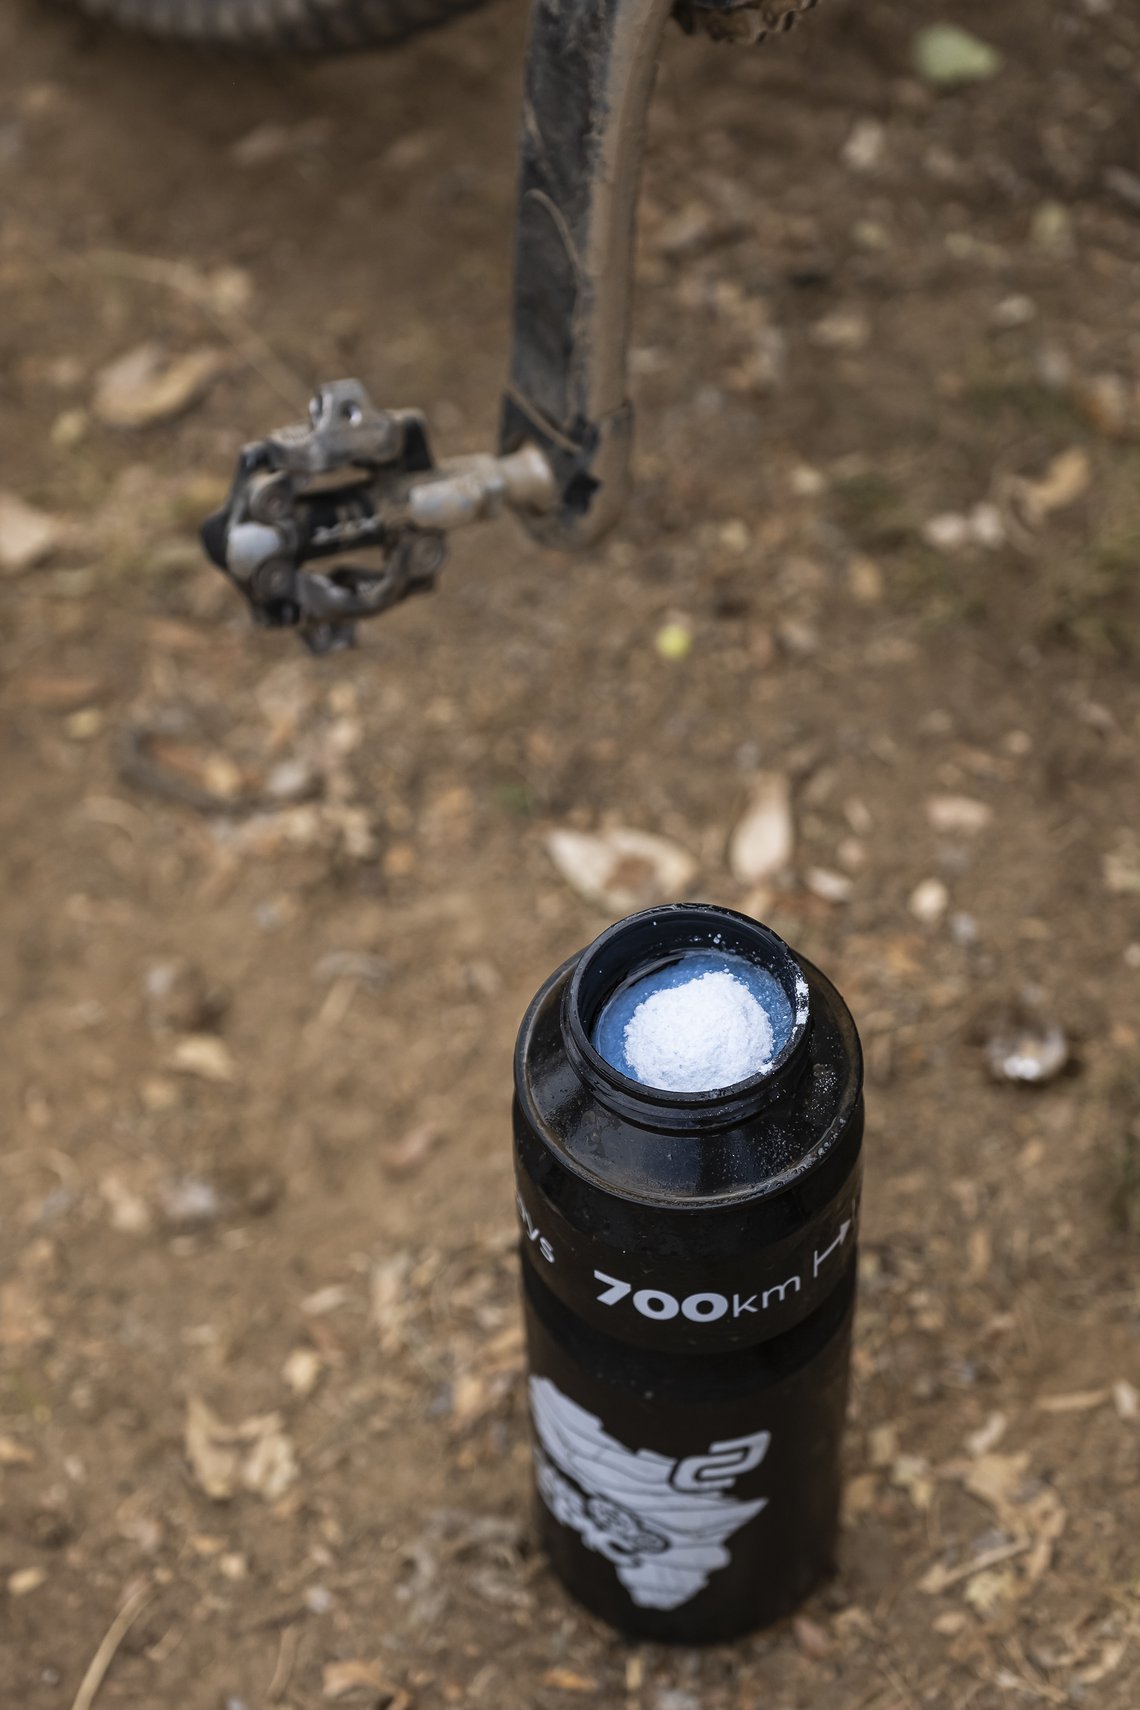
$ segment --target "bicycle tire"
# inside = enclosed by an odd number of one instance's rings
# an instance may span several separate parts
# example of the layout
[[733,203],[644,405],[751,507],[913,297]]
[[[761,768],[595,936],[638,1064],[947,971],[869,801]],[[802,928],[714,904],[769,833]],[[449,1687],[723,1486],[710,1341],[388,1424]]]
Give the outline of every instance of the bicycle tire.
[[256,49],[324,53],[395,44],[411,36],[440,25],[482,4],[484,0],[69,0],[83,12],[153,36],[204,44]]

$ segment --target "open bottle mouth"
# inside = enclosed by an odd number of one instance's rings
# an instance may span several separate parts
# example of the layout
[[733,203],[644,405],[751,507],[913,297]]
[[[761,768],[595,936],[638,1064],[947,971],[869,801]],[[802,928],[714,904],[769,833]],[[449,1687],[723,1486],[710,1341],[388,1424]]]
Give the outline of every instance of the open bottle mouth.
[[811,1019],[806,976],[788,946],[770,929],[741,914],[712,905],[684,904],[643,911],[606,930],[581,956],[567,990],[561,1024],[569,1056],[594,1080],[636,1105],[708,1114],[766,1102],[805,1040]]

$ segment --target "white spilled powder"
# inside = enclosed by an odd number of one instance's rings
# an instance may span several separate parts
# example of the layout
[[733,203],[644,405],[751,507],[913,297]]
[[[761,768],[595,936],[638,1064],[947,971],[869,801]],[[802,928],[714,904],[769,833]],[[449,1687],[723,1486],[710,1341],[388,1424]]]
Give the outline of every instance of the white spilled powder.
[[685,983],[656,991],[638,1005],[623,1032],[628,1064],[642,1084],[668,1091],[685,1092],[711,1091],[732,1085],[765,1069],[773,1054],[773,1031],[765,1009],[744,983],[728,972],[707,972]]

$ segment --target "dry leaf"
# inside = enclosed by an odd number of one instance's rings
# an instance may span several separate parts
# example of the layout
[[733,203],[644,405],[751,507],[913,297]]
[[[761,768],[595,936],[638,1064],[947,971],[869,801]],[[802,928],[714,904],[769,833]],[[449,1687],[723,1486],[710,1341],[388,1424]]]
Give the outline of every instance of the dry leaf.
[[184,1436],[185,1451],[196,1481],[209,1499],[220,1502],[228,1500],[236,1493],[240,1476],[241,1450],[233,1432],[200,1397],[191,1394],[188,1400]]
[[1127,1423],[1140,1419],[1140,1391],[1126,1379],[1119,1379],[1112,1385],[1112,1392],[1114,1405],[1119,1418]]
[[402,1140],[381,1152],[380,1160],[382,1167],[388,1175],[397,1178],[415,1173],[442,1141],[443,1137],[439,1130],[430,1124],[423,1124],[409,1132]]
[[1087,453],[1079,447],[1073,447],[1052,458],[1042,478],[1036,481],[1023,477],[1012,477],[1007,484],[1007,492],[1016,507],[1019,519],[1029,528],[1039,528],[1052,513],[1070,506],[1085,494],[1090,484],[1091,468]]
[[292,1442],[280,1427],[279,1415],[273,1414],[259,1421],[261,1428],[244,1458],[241,1467],[241,1480],[244,1488],[270,1502],[276,1502],[297,1479],[298,1469]]
[[875,1505],[878,1488],[878,1477],[873,1473],[865,1473],[847,1480],[844,1487],[842,1505],[844,1524],[851,1525],[863,1515],[871,1511]]
[[1026,1579],[1031,1584],[1036,1582],[1051,1565],[1054,1544],[1062,1536],[1067,1524],[1067,1511],[1055,1491],[1047,1486],[1021,1508],[1020,1517],[1022,1523],[1032,1536],[1032,1546],[1026,1559],[1025,1568]]
[[1110,1674],[1114,1672],[1122,1660],[1128,1645],[1128,1636],[1108,1640],[1103,1647],[1099,1662],[1079,1670],[1076,1678],[1085,1687],[1099,1684]]
[[1113,1392],[1109,1387],[1101,1389],[1037,1397],[1036,1404],[1037,1410],[1050,1414],[1063,1414],[1093,1411],[1111,1400]]
[[582,1675],[567,1667],[555,1666],[547,1669],[542,1678],[545,1686],[568,1692],[593,1692],[599,1689],[599,1682],[592,1677]]
[[404,1324],[410,1308],[407,1281],[411,1265],[411,1255],[400,1251],[373,1267],[370,1278],[370,1306],[372,1318],[378,1329],[381,1350],[392,1353],[402,1345]]
[[385,1699],[385,1710],[409,1710],[412,1700],[406,1692],[393,1687],[385,1680],[380,1659],[351,1659],[327,1664],[322,1669],[322,1690],[324,1698],[336,1701],[358,1693],[367,1693]]
[[193,1394],[188,1397],[184,1440],[188,1460],[199,1486],[212,1501],[229,1501],[241,1487],[263,1497],[267,1501],[276,1501],[297,1478],[297,1466],[292,1445],[282,1428],[281,1416],[275,1413],[250,1417],[233,1427],[219,1417],[201,1397]]
[[868,1435],[868,1457],[872,1467],[882,1469],[891,1465],[898,1456],[898,1431],[894,1424],[889,1422],[873,1428]]
[[173,358],[155,343],[143,343],[115,360],[98,374],[93,400],[94,414],[106,425],[121,428],[139,428],[174,418],[198,402],[225,365],[225,355],[217,349],[200,349]]
[[729,843],[728,860],[733,875],[740,884],[754,885],[781,874],[789,867],[793,857],[795,836],[789,781],[783,774],[762,771],[753,779],[748,806],[733,830]]
[[104,697],[110,687],[106,679],[90,674],[69,675],[47,672],[17,676],[11,680],[11,688],[21,705],[41,711],[60,713],[70,713],[86,707]]
[[7,1435],[0,1434],[0,1467],[29,1466],[35,1464],[36,1456],[32,1449]]
[[236,1078],[236,1066],[230,1053],[223,1041],[214,1035],[192,1034],[180,1039],[172,1049],[167,1059],[169,1069],[218,1084],[232,1083]]
[[690,883],[696,872],[696,863],[686,850],[666,838],[619,826],[593,834],[566,829],[553,830],[546,839],[547,850],[563,878],[579,895],[616,916],[675,898]]
[[971,1456],[978,1458],[995,1449],[1005,1432],[1007,1424],[1006,1416],[999,1411],[994,1411],[989,1417],[985,1424],[967,1436],[966,1447]]
[[1013,1530],[1021,1530],[1017,1523],[1014,1496],[1024,1483],[1029,1461],[1028,1452],[1020,1451],[1012,1454],[984,1453],[971,1462],[957,1464],[944,1470],[952,1476],[958,1476],[965,1489],[992,1508],[1002,1521],[1008,1523]]
[[793,1634],[798,1647],[807,1656],[818,1659],[827,1656],[832,1649],[831,1639],[824,1629],[805,1615],[799,1614],[793,1618]]
[[938,1595],[961,1581],[969,1579],[999,1563],[1003,1563],[1026,1553],[1029,1546],[1025,1540],[998,1546],[981,1554],[969,1562],[951,1568],[942,1563],[935,1563],[918,1581],[918,1590],[925,1595]]
[[1006,1567],[998,1569],[987,1569],[973,1576],[968,1582],[963,1593],[964,1600],[980,1614],[984,1616],[992,1615],[1017,1595],[1018,1585],[1012,1569]]
[[490,1413],[504,1398],[509,1391],[513,1374],[519,1365],[516,1358],[496,1370],[470,1371],[459,1373],[452,1386],[451,1425],[456,1434],[466,1430]]
[[968,1623],[968,1616],[962,1610],[947,1610],[938,1615],[932,1623],[932,1629],[941,1636],[948,1637],[954,1637],[961,1633]]
[[935,1487],[926,1458],[916,1455],[900,1455],[891,1469],[891,1484],[906,1491],[914,1507],[920,1512],[926,1512],[932,1505]]
[[58,544],[63,531],[57,519],[27,504],[15,494],[0,491],[0,572],[15,575],[32,568],[48,557]]

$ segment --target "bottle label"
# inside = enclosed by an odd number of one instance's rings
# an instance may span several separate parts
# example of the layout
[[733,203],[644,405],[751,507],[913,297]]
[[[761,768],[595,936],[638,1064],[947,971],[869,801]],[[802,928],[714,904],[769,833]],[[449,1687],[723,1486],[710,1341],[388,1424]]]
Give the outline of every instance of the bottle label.
[[732,1495],[737,1478],[761,1466],[772,1439],[768,1430],[709,1444],[705,1451],[676,1460],[642,1447],[630,1447],[605,1430],[599,1418],[569,1398],[548,1377],[531,1377],[528,1389],[535,1434],[535,1461],[538,1493],[556,1520],[578,1534],[586,1546],[613,1564],[618,1578],[637,1607],[667,1611],[682,1607],[705,1588],[714,1574],[731,1565],[730,1538],[767,1507],[767,1497],[744,1501]]

